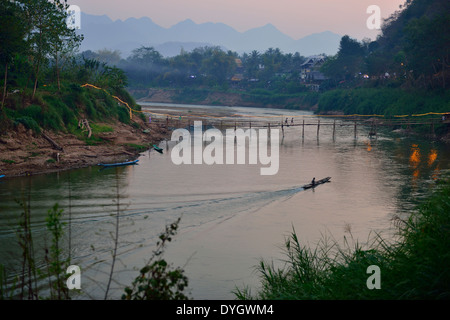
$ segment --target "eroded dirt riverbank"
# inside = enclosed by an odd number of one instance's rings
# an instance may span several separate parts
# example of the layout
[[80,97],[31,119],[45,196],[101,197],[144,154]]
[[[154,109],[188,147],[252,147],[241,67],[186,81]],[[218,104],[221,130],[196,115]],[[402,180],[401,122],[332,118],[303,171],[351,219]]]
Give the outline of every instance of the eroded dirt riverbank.
[[0,175],[5,175],[5,178],[12,177],[40,174],[64,170],[80,168],[105,163],[119,162],[129,159],[135,159],[145,147],[149,147],[169,136],[170,132],[165,127],[154,124],[147,124],[141,119],[136,119],[137,126],[129,125],[117,122],[105,124],[112,130],[95,134],[95,143],[88,143],[72,134],[60,132],[45,132],[46,136],[57,144],[58,148],[42,135],[38,135],[27,129],[22,125],[4,135],[0,136]]

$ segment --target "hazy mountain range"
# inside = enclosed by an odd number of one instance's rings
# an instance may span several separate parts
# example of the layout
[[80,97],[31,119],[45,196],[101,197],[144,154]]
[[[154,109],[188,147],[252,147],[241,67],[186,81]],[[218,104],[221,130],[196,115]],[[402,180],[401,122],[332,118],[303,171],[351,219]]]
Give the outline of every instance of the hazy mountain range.
[[120,20],[114,21],[105,15],[100,16],[81,13],[81,28],[79,32],[85,36],[80,51],[106,49],[119,50],[123,58],[127,57],[132,50],[141,46],[152,46],[165,56],[174,56],[179,54],[182,48],[186,51],[190,51],[197,47],[207,46],[219,46],[226,50],[231,50],[241,53],[255,51],[263,52],[270,48],[278,48],[284,53],[293,53],[298,52],[304,56],[324,53],[329,54],[335,54],[338,50],[341,35],[329,31],[318,33],[296,40],[279,31],[276,27],[270,24],[243,32],[239,32],[224,23],[207,23],[197,24],[189,19],[181,22],[169,28],[165,28],[158,25],[149,18],[130,18],[124,21]]

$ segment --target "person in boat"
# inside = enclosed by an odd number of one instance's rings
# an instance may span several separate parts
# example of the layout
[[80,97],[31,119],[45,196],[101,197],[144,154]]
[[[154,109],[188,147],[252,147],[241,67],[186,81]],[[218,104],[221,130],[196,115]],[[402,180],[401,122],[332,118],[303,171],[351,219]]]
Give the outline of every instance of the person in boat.
[[315,176],[312,180],[311,184],[314,186],[315,184]]

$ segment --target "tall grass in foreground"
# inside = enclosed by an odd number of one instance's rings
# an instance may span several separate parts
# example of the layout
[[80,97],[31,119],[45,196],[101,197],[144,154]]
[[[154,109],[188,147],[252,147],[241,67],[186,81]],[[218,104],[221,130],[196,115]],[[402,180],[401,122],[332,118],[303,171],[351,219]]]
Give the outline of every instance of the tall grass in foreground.
[[49,210],[46,219],[46,226],[51,242],[50,246],[45,245],[43,249],[45,253],[44,261],[37,261],[35,257],[35,251],[32,231],[30,202],[28,198],[27,202],[19,202],[23,210],[19,218],[16,234],[18,243],[21,251],[21,270],[12,283],[8,283],[7,277],[7,273],[3,265],[0,265],[0,300],[8,299],[21,300],[49,299],[56,300],[69,299],[69,291],[66,285],[66,281],[69,276],[64,272],[70,264],[70,258],[65,257],[61,249],[63,233],[63,229],[65,224],[61,219],[63,210],[56,204]]
[[[255,299],[267,300],[272,299],[300,299],[319,300],[336,299],[340,300],[351,299],[367,300],[372,299],[450,299],[450,185],[448,181],[437,186],[436,191],[405,220],[396,218],[400,238],[389,245],[378,235],[366,250],[356,243],[352,249],[348,244],[342,248],[335,241],[331,242],[324,238],[314,250],[299,243],[295,229],[285,243],[286,262],[284,268],[275,268],[273,264],[262,261],[258,267],[261,279],[261,289],[253,296],[249,288],[237,289],[234,293],[238,299],[246,300]],[[369,289],[367,285],[368,279],[371,275],[367,269],[374,264],[380,268],[380,289]]]

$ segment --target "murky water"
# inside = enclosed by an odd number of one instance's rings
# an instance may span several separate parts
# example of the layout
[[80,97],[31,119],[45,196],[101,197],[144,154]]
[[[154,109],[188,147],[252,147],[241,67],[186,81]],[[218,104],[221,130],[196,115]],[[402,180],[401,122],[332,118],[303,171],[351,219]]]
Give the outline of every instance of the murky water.
[[[261,165],[174,165],[171,159],[171,151],[175,143],[161,143],[163,154],[152,151],[144,152],[139,159],[139,165],[102,170],[96,167],[38,176],[9,179],[0,182],[0,264],[5,265],[10,276],[20,273],[21,258],[15,230],[21,207],[16,201],[26,201],[31,207],[34,247],[38,262],[44,267],[42,250],[49,245],[45,230],[45,218],[48,210],[57,202],[64,211],[66,237],[70,237],[70,252],[72,263],[82,267],[82,288],[85,293],[78,299],[103,299],[111,264],[112,250],[114,246],[116,215],[119,211],[118,257],[108,298],[120,298],[124,287],[129,284],[151,255],[159,235],[168,224],[181,217],[179,232],[167,249],[165,259],[174,265],[183,267],[190,282],[188,293],[193,299],[232,299],[235,287],[258,286],[258,276],[254,268],[262,258],[267,260],[284,258],[282,250],[284,240],[294,228],[301,242],[314,246],[325,234],[338,241],[351,235],[363,244],[374,232],[391,235],[391,218],[396,214],[405,215],[433,185],[435,180],[450,169],[450,152],[445,146],[413,137],[401,137],[389,132],[381,132],[377,139],[368,139],[368,128],[358,128],[358,136],[355,141],[353,126],[342,126],[339,119],[334,140],[331,126],[323,126],[317,139],[317,126],[306,126],[304,140],[300,127],[286,127],[284,138],[280,137],[280,160],[278,174],[270,176],[260,176]],[[294,119],[298,123],[304,115],[307,123],[316,123],[316,119],[306,112],[269,109],[233,108],[233,112],[248,116],[260,116],[253,120],[276,117]],[[301,186],[310,182],[313,177],[319,179],[331,176],[332,182],[304,191]],[[69,253],[69,241],[65,240],[65,254]],[[210,107],[210,113],[217,112],[217,107]],[[163,106],[160,111],[174,106]]]

